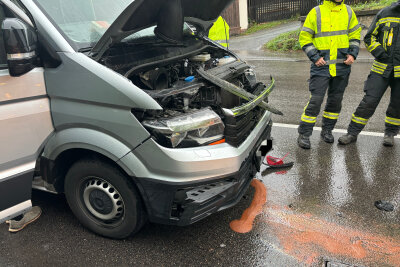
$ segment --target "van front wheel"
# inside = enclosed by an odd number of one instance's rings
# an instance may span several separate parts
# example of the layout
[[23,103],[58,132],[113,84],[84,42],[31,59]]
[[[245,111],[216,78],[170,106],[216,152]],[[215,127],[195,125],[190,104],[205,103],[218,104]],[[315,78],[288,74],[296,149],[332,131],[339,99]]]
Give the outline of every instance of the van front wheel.
[[65,194],[69,205],[74,214],[84,226],[96,233],[103,236],[118,239],[122,239],[130,236],[139,231],[143,225],[145,220],[145,214],[139,194],[132,184],[120,170],[110,164],[99,160],[91,159],[85,159],[74,163],[67,173],[65,180]]

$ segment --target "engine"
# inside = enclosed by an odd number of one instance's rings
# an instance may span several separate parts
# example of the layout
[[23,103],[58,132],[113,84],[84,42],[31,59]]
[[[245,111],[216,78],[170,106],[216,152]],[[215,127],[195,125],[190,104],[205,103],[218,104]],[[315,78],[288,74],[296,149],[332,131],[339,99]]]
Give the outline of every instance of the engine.
[[[257,105],[264,104],[253,100],[257,99],[266,100],[266,97],[257,97],[261,92],[265,92],[266,87],[261,83],[257,82],[255,74],[249,65],[237,59],[234,55],[223,49],[213,46],[204,45],[197,40],[190,39],[186,45],[181,47],[175,46],[135,44],[133,48],[124,44],[111,48],[101,62],[107,66],[125,76],[159,103],[163,107],[164,111],[133,111],[135,115],[152,134],[155,139],[161,144],[168,147],[190,147],[211,144],[219,140],[223,140],[237,147],[247,136],[265,110]],[[242,113],[234,114],[237,107],[242,107]],[[249,105],[250,99],[254,102]]]

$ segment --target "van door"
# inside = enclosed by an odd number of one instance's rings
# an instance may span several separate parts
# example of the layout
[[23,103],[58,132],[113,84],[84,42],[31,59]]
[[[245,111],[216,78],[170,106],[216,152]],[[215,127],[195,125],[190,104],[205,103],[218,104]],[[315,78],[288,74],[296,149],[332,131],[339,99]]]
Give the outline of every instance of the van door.
[[[54,130],[51,118],[49,100],[46,93],[43,68],[37,68],[24,75],[17,77],[10,77],[8,69],[6,52],[5,54],[3,35],[0,30],[0,223],[28,211],[32,207],[31,200],[32,181],[35,169],[37,159],[42,149],[44,142]],[[0,3],[0,26],[5,17],[12,17],[13,13],[7,8]]]

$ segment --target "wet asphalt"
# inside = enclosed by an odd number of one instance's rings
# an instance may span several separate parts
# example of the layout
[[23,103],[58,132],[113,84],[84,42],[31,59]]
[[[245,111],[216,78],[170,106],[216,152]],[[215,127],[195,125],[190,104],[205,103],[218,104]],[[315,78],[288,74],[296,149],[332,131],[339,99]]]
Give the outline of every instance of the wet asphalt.
[[[238,51],[256,70],[259,78],[267,83],[270,73],[276,78],[277,87],[270,97],[270,103],[282,110],[286,116],[274,117],[275,124],[273,128],[274,150],[269,154],[280,158],[288,153],[287,161],[294,161],[294,167],[282,170],[267,169],[265,165],[257,176],[265,186],[267,200],[253,224],[253,228],[249,233],[241,234],[234,232],[230,227],[230,222],[240,218],[245,210],[250,207],[256,191],[251,187],[239,204],[234,207],[211,216],[193,225],[185,227],[166,226],[148,223],[136,236],[123,241],[106,239],[95,235],[80,225],[71,212],[63,195],[54,195],[37,191],[33,191],[33,203],[42,207],[43,213],[40,219],[15,235],[8,232],[6,224],[0,225],[0,266],[219,266],[325,266],[327,261],[358,266],[400,266],[400,139],[396,139],[396,146],[392,148],[383,147],[378,133],[383,131],[385,111],[388,103],[387,94],[366,129],[372,134],[360,136],[358,142],[347,147],[327,144],[321,141],[317,129],[312,138],[312,150],[302,150],[296,146],[297,131],[296,126],[303,108],[309,98],[307,86],[309,64],[301,54],[273,54],[242,48]],[[367,56],[354,65],[350,83],[343,102],[343,110],[337,128],[346,129],[350,116],[362,97],[362,86],[370,67]],[[395,208],[393,212],[384,212],[373,206],[376,200],[385,200],[391,202]],[[339,137],[341,133],[335,132],[335,139]]]

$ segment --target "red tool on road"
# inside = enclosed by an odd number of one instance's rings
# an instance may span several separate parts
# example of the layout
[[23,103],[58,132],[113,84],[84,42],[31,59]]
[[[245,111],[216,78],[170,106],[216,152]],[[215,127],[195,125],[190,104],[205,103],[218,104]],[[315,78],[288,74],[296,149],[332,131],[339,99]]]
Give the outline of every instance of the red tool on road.
[[284,157],[280,158],[274,157],[267,155],[266,158],[266,164],[264,160],[263,164],[268,166],[272,168],[281,168],[292,167],[294,164],[294,162],[284,163],[284,159],[290,154],[288,152]]

